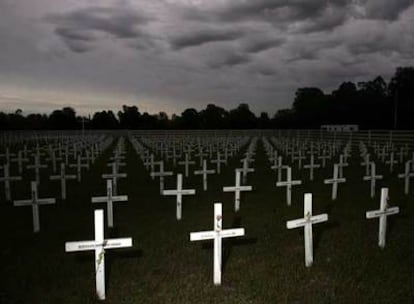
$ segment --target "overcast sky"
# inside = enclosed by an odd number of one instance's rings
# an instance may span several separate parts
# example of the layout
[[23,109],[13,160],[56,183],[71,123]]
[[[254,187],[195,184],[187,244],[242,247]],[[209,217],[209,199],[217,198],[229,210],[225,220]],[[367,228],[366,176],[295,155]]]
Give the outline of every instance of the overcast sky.
[[248,103],[254,112],[266,111],[272,116],[278,109],[290,107],[297,87],[318,86],[328,93],[344,81],[370,80],[379,74],[389,79],[396,67],[413,65],[414,43],[414,0],[157,0],[0,0],[0,110],[11,111],[21,108],[25,114],[35,112],[47,113],[62,106],[73,106],[81,115],[105,109],[119,110],[122,104],[137,105],[141,111],[179,113],[190,106],[200,111],[210,102],[230,110],[242,102]]

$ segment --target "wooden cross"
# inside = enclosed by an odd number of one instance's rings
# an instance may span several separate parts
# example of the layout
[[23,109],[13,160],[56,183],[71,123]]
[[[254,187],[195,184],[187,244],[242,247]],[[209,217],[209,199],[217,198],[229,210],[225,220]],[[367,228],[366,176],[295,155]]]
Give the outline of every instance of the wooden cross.
[[252,191],[252,186],[241,186],[241,171],[238,169],[236,169],[235,172],[235,181],[236,185],[235,186],[227,187],[223,187],[223,192],[235,192],[235,202],[234,209],[236,212],[239,211],[240,207],[240,193],[243,191]]
[[119,173],[117,163],[112,163],[112,173],[108,174],[101,174],[102,178],[107,179],[112,179],[113,191],[114,195],[117,195],[117,188],[118,181],[117,183],[118,178],[126,178],[128,174],[124,173]]
[[155,165],[158,163],[160,167],[159,172],[151,172],[150,174],[151,178],[158,177],[160,178],[160,193],[162,196],[162,192],[164,189],[164,177],[167,176],[172,176],[173,174],[173,172],[169,171],[164,171],[164,162],[162,161],[158,161],[160,162],[154,162],[154,166]]
[[54,198],[46,198],[42,199],[38,198],[38,192],[37,185],[36,181],[32,181],[31,184],[31,199],[27,200],[18,200],[14,201],[14,206],[32,206],[33,226],[33,231],[36,232],[40,231],[39,214],[39,205],[54,204],[56,202]]
[[404,180],[404,192],[407,196],[409,194],[410,180],[411,177],[414,177],[414,172],[410,172],[410,167],[411,160],[405,163],[405,172],[401,174],[398,175],[398,178],[403,178]]
[[332,200],[336,200],[337,196],[338,187],[338,183],[342,183],[346,182],[346,179],[344,178],[339,178],[339,172],[338,168],[339,168],[338,164],[334,164],[334,168],[333,177],[332,179],[328,179],[324,180],[324,183],[327,184],[332,184]]
[[60,174],[58,175],[54,175],[50,176],[50,180],[60,180],[61,184],[61,196],[62,200],[66,200],[66,180],[75,179],[76,179],[76,176],[74,175],[66,175],[65,170],[65,164],[63,163],[61,163],[60,168]]
[[380,208],[379,210],[371,211],[366,212],[366,218],[368,219],[375,218],[379,217],[379,243],[378,243],[380,248],[384,248],[385,247],[386,239],[387,216],[399,213],[399,207],[396,207],[388,208],[388,202],[389,198],[388,193],[388,188],[382,188],[381,191],[381,195]]
[[202,170],[197,170],[193,172],[195,176],[196,175],[202,175],[203,177],[203,190],[206,191],[207,189],[207,175],[210,174],[214,174],[215,172],[215,170],[208,170],[207,167],[207,161],[205,160],[203,160],[203,166]]
[[20,176],[10,176],[9,164],[5,164],[3,167],[3,177],[0,177],[0,182],[4,182],[5,196],[7,201],[11,201],[11,193],[10,182],[15,181],[22,180],[22,177]]
[[38,154],[37,153],[34,157],[34,164],[32,165],[27,165],[27,168],[30,169],[34,169],[35,171],[35,180],[38,185],[40,182],[40,169],[45,168],[47,168],[47,165],[42,165],[40,162],[40,155]]
[[195,163],[195,161],[190,161],[189,157],[189,153],[186,153],[185,156],[185,160],[183,161],[179,161],[178,164],[180,165],[184,165],[185,169],[185,177],[188,177],[189,175],[189,167],[190,165],[194,165]]
[[310,180],[313,181],[314,177],[314,169],[316,168],[320,168],[320,166],[319,164],[315,164],[314,161],[314,156],[315,155],[311,154],[310,159],[310,163],[306,165],[304,165],[305,170],[306,169],[309,169],[310,171]]
[[312,194],[307,192],[304,196],[304,218],[288,221],[286,225],[288,229],[291,229],[300,227],[304,227],[304,233],[305,255],[305,263],[306,267],[312,266],[313,262],[313,236],[312,225],[315,224],[327,221],[328,219],[328,214],[323,214],[312,216]]
[[292,186],[301,185],[302,181],[300,180],[292,180],[292,171],[291,167],[288,166],[286,169],[287,169],[287,177],[286,181],[281,181],[276,183],[276,186],[279,187],[286,187],[286,193],[287,205],[289,206],[291,205],[292,195]]
[[92,203],[103,203],[103,202],[107,204],[107,215],[108,227],[112,228],[113,226],[113,203],[116,202],[121,202],[128,201],[128,196],[126,195],[120,195],[116,196],[113,191],[112,184],[112,180],[108,179],[107,182],[107,195],[102,197],[92,197],[91,200]]
[[105,250],[119,248],[132,247],[132,238],[124,238],[108,239],[104,239],[104,231],[103,210],[95,210],[94,215],[95,236],[95,240],[72,242],[65,242],[65,251],[68,252],[84,251],[95,250],[95,265],[96,287],[96,291],[97,295],[100,300],[105,300],[106,296],[105,291]]
[[222,203],[214,203],[214,226],[212,231],[194,232],[190,233],[190,241],[210,240],[214,240],[213,267],[213,279],[214,285],[221,285],[222,259],[222,239],[231,237],[244,236],[245,232],[244,228],[240,228],[230,229],[223,230]]
[[376,180],[379,180],[383,178],[383,176],[381,175],[376,175],[376,164],[373,162],[371,162],[370,165],[371,171],[369,177],[368,175],[363,177],[363,180],[365,181],[369,181],[371,182],[370,193],[372,199],[375,195],[375,192]]
[[163,190],[162,194],[165,195],[172,195],[176,196],[176,216],[177,220],[181,220],[182,216],[182,196],[185,195],[193,195],[196,193],[195,189],[183,189],[182,186],[183,188],[182,174],[178,174],[177,177],[177,189],[173,190]]

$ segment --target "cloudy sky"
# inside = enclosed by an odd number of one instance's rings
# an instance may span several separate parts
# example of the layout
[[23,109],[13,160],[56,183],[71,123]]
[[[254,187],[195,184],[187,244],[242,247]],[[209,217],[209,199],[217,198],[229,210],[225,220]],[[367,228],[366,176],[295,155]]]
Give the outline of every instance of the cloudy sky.
[[380,74],[388,80],[398,66],[413,65],[414,45],[414,0],[124,0],[0,0],[0,110],[11,111],[21,108],[25,113],[50,111],[65,106],[73,106],[81,115],[105,109],[118,110],[124,104],[137,105],[140,111],[178,113],[189,107],[202,110],[209,102],[228,109],[235,107],[242,102],[248,103],[254,112],[268,111],[271,116],[279,109],[291,106],[296,88],[307,86],[317,86],[329,92],[343,81],[369,80]]

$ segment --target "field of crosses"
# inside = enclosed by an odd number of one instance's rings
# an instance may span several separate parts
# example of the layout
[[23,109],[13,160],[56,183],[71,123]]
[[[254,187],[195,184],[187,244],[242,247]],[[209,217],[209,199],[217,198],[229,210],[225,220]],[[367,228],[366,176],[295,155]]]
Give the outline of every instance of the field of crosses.
[[349,138],[329,139],[296,138],[290,136],[222,131],[213,133],[189,132],[92,133],[85,135],[70,133],[6,134],[0,137],[0,196],[1,266],[0,303],[92,303],[101,300],[111,303],[414,303],[414,199],[410,184],[414,176],[414,146],[391,141],[366,141]]

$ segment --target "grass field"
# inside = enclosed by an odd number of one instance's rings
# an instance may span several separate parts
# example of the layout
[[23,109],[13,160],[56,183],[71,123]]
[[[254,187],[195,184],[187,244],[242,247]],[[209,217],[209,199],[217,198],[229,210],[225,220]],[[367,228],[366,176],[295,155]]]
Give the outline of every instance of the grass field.
[[[254,187],[254,192],[242,194],[240,213],[233,212],[234,198],[232,193],[222,193],[222,186],[234,186],[234,169],[239,163],[239,156],[230,161],[220,176],[209,176],[208,191],[203,193],[200,175],[183,180],[185,188],[197,188],[197,195],[183,198],[183,218],[179,223],[175,218],[175,197],[160,197],[158,180],[152,181],[131,146],[127,143],[127,179],[119,182],[119,193],[129,195],[129,201],[114,204],[114,229],[105,228],[105,237],[133,237],[133,248],[106,251],[107,303],[361,303],[414,303],[414,201],[412,193],[406,197],[403,193],[403,182],[393,175],[389,176],[385,167],[377,165],[378,172],[387,176],[379,184],[390,188],[390,205],[400,206],[400,214],[388,218],[387,245],[382,251],[378,246],[378,220],[365,220],[365,211],[379,209],[379,186],[375,199],[370,199],[368,182],[362,182],[363,169],[358,165],[361,159],[351,159],[351,167],[343,169],[348,182],[339,186],[338,199],[333,203],[330,198],[331,186],[322,184],[324,179],[332,176],[332,165],[316,171],[314,182],[309,182],[308,171],[299,172],[294,166],[293,178],[305,180],[302,186],[294,187],[292,207],[287,207],[285,201],[285,188],[275,188],[276,174],[270,170],[260,141],[254,165],[256,172],[249,175],[248,183]],[[30,207],[12,207],[11,203],[0,203],[0,231],[1,235],[0,258],[0,303],[95,303],[94,252],[64,253],[64,242],[93,239],[93,209],[104,205],[90,203],[91,196],[105,195],[105,182],[99,175],[110,170],[106,165],[110,152],[108,150],[82,178],[82,183],[71,181],[68,186],[68,199],[63,202],[59,199],[59,182],[46,181],[51,172],[43,172],[39,197],[57,197],[57,205],[40,206],[40,233],[32,234],[32,216]],[[213,229],[213,206],[214,202],[223,202],[223,228],[242,227],[246,229],[246,236],[223,241],[223,286],[215,287],[212,281],[212,242],[189,242],[189,232]],[[286,230],[286,220],[303,217],[303,193],[313,192],[313,214],[328,213],[330,221],[314,226],[314,265],[308,269],[304,264],[303,229]],[[12,185],[13,199],[25,199],[29,197],[29,182]],[[175,188],[175,179],[169,178],[165,189]],[[32,179],[30,173],[25,173],[26,182]],[[3,186],[0,197],[4,199]],[[395,172],[404,171],[400,166]]]

